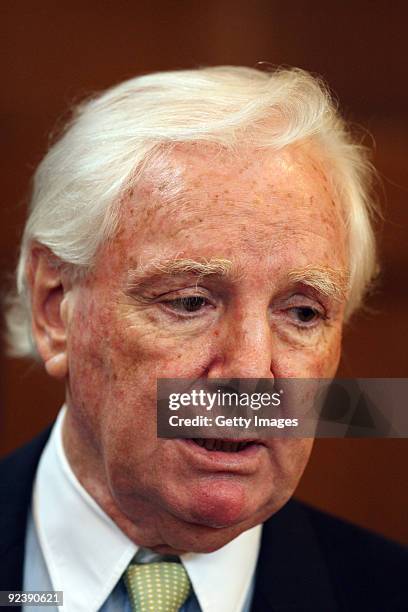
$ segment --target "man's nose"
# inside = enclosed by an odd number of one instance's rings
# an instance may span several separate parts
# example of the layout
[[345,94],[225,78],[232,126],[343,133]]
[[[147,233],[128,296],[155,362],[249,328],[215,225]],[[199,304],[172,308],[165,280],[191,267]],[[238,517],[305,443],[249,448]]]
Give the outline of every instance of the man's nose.
[[274,378],[274,368],[275,348],[267,312],[263,312],[239,317],[232,317],[231,321],[220,330],[208,376],[210,378]]

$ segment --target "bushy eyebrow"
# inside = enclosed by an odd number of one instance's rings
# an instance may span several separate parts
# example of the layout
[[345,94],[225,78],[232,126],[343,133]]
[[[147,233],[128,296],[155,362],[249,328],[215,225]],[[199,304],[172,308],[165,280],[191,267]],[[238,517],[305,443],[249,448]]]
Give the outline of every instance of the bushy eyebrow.
[[[213,258],[209,259],[203,258],[198,260],[178,258],[163,260],[157,260],[136,269],[130,269],[128,273],[126,291],[134,291],[161,278],[184,275],[192,275],[198,279],[202,277],[211,276],[227,277],[231,281],[235,281],[242,277],[242,273],[235,269],[231,261],[223,258]],[[317,291],[324,296],[340,301],[347,297],[349,286],[349,277],[343,270],[326,267],[319,267],[311,265],[289,271],[287,277],[289,283],[293,285],[298,284],[306,285]]]
[[349,289],[349,276],[344,270],[327,267],[316,267],[312,265],[290,271],[288,275],[289,279],[292,283],[300,283],[308,286],[316,290],[323,295],[338,301],[346,299]]
[[134,290],[147,283],[167,276],[192,275],[198,278],[206,276],[230,276],[233,263],[229,260],[220,258],[202,259],[198,260],[188,259],[175,259],[155,261],[136,269],[128,270],[127,285],[127,290]]

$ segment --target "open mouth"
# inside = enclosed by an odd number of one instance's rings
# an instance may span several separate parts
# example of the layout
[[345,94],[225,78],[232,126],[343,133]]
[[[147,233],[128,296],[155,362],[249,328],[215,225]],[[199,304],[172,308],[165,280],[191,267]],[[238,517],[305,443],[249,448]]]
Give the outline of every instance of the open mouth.
[[248,447],[258,443],[254,441],[239,441],[233,440],[211,439],[195,438],[191,440],[199,446],[209,451],[218,451],[225,452],[229,453],[242,451]]

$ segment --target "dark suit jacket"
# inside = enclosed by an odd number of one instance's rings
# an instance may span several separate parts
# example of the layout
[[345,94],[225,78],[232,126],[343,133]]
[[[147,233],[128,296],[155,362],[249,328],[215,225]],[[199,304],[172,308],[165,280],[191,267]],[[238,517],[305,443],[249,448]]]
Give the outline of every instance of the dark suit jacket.
[[[405,548],[298,502],[292,500],[264,524],[261,547],[257,568],[254,596],[252,608],[253,612],[338,612],[342,611],[369,612],[385,612],[408,611],[408,553]],[[21,590],[23,569],[26,523],[35,473],[40,456],[49,435],[49,429],[30,443],[0,462],[0,590]],[[15,611],[19,608],[9,608]]]

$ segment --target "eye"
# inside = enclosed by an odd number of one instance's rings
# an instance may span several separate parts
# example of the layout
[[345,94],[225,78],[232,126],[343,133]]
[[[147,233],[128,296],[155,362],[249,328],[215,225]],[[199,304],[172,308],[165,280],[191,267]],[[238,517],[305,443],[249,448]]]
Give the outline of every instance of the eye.
[[308,306],[304,306],[306,307],[300,307],[294,308],[294,310],[298,318],[301,322],[309,322],[318,316],[319,313],[314,309]]
[[176,311],[189,313],[196,312],[200,310],[204,307],[209,304],[208,300],[202,296],[186,296],[163,302],[166,306]]
[[296,323],[305,326],[309,326],[319,319],[324,317],[317,309],[310,306],[300,306],[298,307],[294,307],[289,310]]

